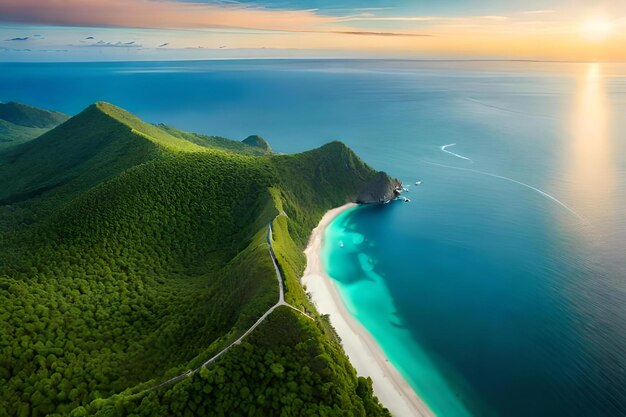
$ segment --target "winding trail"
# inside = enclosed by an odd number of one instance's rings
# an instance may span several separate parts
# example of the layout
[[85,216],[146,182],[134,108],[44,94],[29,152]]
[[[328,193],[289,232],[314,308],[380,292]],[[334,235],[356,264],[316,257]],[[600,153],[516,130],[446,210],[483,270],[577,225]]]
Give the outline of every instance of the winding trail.
[[209,366],[233,347],[238,345],[264,321],[273,311],[279,307],[284,306],[291,308],[309,319],[314,320],[311,316],[286,302],[284,298],[284,279],[279,267],[277,259],[274,252],[271,239],[272,235],[272,224],[270,221],[267,232],[266,239],[269,246],[269,251],[275,270],[278,283],[279,293],[279,298],[276,304],[271,307],[249,328],[238,338],[215,355],[207,360],[199,366],[195,368],[173,377],[159,384],[140,392],[145,393],[178,382],[195,374],[205,367]]

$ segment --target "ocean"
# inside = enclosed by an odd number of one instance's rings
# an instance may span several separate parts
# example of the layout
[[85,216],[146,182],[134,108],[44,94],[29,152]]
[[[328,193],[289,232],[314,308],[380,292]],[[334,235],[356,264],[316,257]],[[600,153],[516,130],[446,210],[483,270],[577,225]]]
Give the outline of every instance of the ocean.
[[300,152],[336,139],[344,141],[372,166],[404,181],[410,201],[360,207],[342,214],[327,228],[323,257],[348,309],[371,333],[408,382],[438,416],[582,416],[587,417],[626,416],[626,65],[589,63],[368,61],[352,60],[243,60],[137,63],[0,64],[0,101],[12,100],[74,114],[97,100],[109,101],[155,123],[167,123],[182,129],[239,139],[255,133],[267,138],[276,152]]

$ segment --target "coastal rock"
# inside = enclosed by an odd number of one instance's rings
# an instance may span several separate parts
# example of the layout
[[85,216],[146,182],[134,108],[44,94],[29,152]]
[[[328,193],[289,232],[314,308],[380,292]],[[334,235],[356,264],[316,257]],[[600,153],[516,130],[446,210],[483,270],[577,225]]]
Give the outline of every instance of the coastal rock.
[[374,178],[363,186],[359,191],[356,201],[358,204],[379,203],[396,198],[400,193],[402,188],[400,180],[389,177],[385,172],[379,172]]

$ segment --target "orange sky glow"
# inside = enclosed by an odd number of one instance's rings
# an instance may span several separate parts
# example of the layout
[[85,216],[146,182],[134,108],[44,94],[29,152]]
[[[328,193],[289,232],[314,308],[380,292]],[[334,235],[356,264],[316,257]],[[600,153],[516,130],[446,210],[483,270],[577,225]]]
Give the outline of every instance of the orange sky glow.
[[[519,59],[591,61],[626,61],[626,5],[598,10],[581,8],[577,10],[530,10],[480,16],[383,15],[373,10],[343,15],[330,15],[316,9],[287,10],[258,7],[187,2],[142,0],[112,0],[104,2],[99,0],[1,0],[0,5],[0,34],[14,40],[19,38],[19,31],[23,26],[47,28],[82,28],[87,34],[90,28],[115,28],[117,36],[130,36],[145,48],[155,48],[167,37],[167,48],[208,48],[252,49],[259,48],[315,50],[351,53],[357,52],[385,56],[407,57],[424,55]],[[46,36],[50,45],[58,47],[68,41],[62,36],[54,37],[52,32]],[[151,29],[151,34],[137,34],[137,29]]]

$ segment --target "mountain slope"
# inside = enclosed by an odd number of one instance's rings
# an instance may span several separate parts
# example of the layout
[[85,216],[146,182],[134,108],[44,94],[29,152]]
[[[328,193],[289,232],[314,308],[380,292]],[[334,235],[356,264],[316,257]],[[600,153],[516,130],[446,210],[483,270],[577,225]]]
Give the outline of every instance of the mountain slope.
[[[385,412],[371,396],[371,385],[358,379],[327,323],[315,313],[297,279],[305,264],[301,252],[307,235],[326,209],[354,199],[359,190],[379,175],[342,144],[334,143],[300,155],[253,156],[192,144],[107,103],[97,103],[42,137],[0,155],[0,313],[2,330],[0,334],[0,414],[39,416],[113,412],[114,416],[148,412],[151,401],[133,393],[201,363],[238,337],[277,300],[276,278],[265,238],[267,224],[273,220],[275,250],[286,279],[286,300],[316,317],[315,322],[303,321],[293,310],[273,313],[271,324],[261,326],[252,338],[216,363],[232,375],[245,372],[251,381],[262,381],[263,396],[278,395],[283,383],[280,377],[267,379],[258,355],[289,362],[290,373],[308,383],[321,384],[327,388],[289,394],[314,414],[341,404],[380,416]],[[180,403],[208,404],[217,400],[209,395],[220,369],[211,369],[189,384],[176,385],[165,391],[167,407]],[[222,404],[234,414],[254,406],[263,416],[281,400],[256,405],[257,399],[241,393],[245,384],[231,380],[220,382]],[[291,363],[293,343],[312,343],[301,363]],[[188,410],[166,409],[164,415],[190,415]],[[284,339],[272,341],[270,335],[280,328],[286,333]]]
[[202,148],[183,140],[176,138],[122,110],[106,103],[98,103],[89,107],[69,121],[36,139],[0,154],[0,203],[14,203],[47,193],[63,191],[72,194],[86,189],[128,168],[144,162],[152,158],[162,149],[173,151],[201,151]]
[[247,145],[260,149],[266,153],[271,153],[271,148],[268,142],[263,138],[257,135],[250,135],[241,142]]
[[69,116],[63,114],[58,112],[40,109],[27,105],[14,102],[7,103],[0,103],[0,119],[7,121],[20,126],[35,128],[53,128],[69,119]]
[[40,109],[15,102],[0,103],[0,150],[5,149],[26,142],[39,136],[69,119],[69,116],[57,112]]
[[183,131],[167,125],[160,124],[156,126],[174,136],[184,139],[197,145],[211,149],[220,149],[242,154],[247,155],[264,155],[268,153],[266,150],[255,146],[217,136],[209,136]]
[[49,131],[47,128],[35,128],[20,126],[4,120],[0,120],[0,151],[31,140]]

